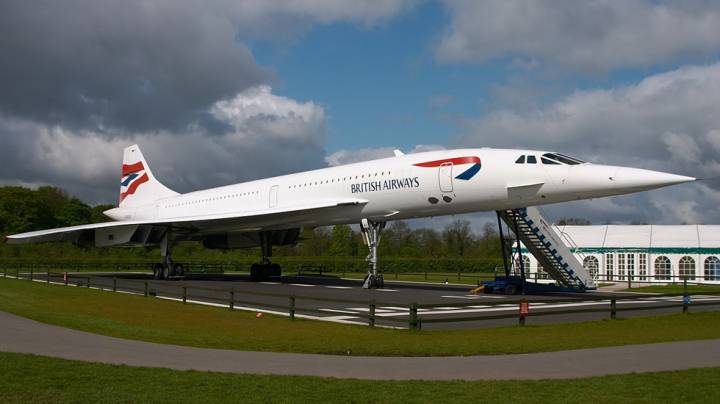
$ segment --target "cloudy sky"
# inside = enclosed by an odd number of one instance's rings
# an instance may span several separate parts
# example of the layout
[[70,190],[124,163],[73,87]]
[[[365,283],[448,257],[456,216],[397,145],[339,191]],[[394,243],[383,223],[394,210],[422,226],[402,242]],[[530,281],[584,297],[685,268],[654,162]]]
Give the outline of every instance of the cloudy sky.
[[[469,146],[535,148],[556,150],[595,162],[620,164],[709,178],[702,182],[637,195],[559,205],[545,209],[552,219],[565,215],[588,218],[595,222],[720,223],[720,3],[711,1],[668,2],[652,0],[597,1],[367,0],[298,0],[279,2],[260,0],[195,1],[191,0],[84,0],[42,1],[6,0],[0,3],[0,184],[57,185],[91,203],[116,202],[121,148],[139,142],[159,179],[179,192],[389,155],[395,147],[410,151]],[[490,216],[480,214],[466,216],[478,227]],[[419,223],[441,227],[449,218]]]

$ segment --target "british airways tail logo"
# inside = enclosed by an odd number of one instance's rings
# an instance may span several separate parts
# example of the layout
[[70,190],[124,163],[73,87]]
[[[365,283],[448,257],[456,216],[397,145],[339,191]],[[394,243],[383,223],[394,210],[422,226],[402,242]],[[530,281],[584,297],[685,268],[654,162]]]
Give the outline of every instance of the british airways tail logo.
[[130,165],[123,164],[122,171],[120,202],[121,202],[128,196],[134,194],[138,187],[149,180],[149,179],[142,162],[138,162]]
[[471,167],[455,177],[455,179],[465,180],[469,180],[479,172],[481,168],[481,161],[479,157],[473,156],[468,156],[464,157],[460,157],[444,159],[420,163],[414,164],[414,166],[423,167],[439,167],[445,164],[459,165],[466,164],[473,164]]

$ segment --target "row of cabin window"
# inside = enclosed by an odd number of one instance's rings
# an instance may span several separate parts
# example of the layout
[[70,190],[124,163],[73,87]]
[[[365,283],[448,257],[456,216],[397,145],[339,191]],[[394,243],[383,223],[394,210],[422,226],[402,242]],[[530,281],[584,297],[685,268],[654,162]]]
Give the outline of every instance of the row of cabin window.
[[[365,174],[358,176],[358,175],[346,177],[341,178],[317,181],[300,184],[297,184],[288,186],[288,189],[299,188],[316,185],[328,184],[338,182],[338,183],[350,180],[356,179],[362,179],[366,178]],[[392,173],[390,171],[384,172],[371,174],[367,174],[367,178],[390,175]]]
[[165,208],[169,208],[173,207],[184,206],[195,204],[203,202],[207,202],[232,198],[236,198],[244,196],[254,195],[259,193],[259,191],[255,191],[251,192],[239,193],[217,197],[202,199],[191,201],[174,204],[166,205]]

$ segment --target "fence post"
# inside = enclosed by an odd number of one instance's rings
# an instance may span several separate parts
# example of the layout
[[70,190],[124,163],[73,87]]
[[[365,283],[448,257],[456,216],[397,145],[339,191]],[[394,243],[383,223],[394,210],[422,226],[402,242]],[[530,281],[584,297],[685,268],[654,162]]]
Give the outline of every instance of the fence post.
[[294,321],[295,317],[295,297],[294,295],[290,295],[289,298],[289,319],[292,321]]
[[370,327],[374,327],[375,323],[375,313],[376,305],[374,300],[371,300],[369,304],[369,314],[368,319],[369,325]]
[[417,307],[417,303],[412,303],[410,306],[410,329],[416,330],[418,325]]
[[232,310],[234,309],[234,290],[232,290],[228,293],[230,294],[229,303],[229,309]]
[[611,301],[611,319],[616,319],[616,297],[614,296],[612,296]]
[[87,283],[87,288],[90,288],[91,286],[91,277],[86,277]]
[[690,300],[687,289],[687,278],[683,278],[683,291],[684,289],[683,296],[683,303],[682,310],[683,314],[687,314]]
[[186,304],[187,298],[187,288],[188,287],[184,286],[181,288],[183,289],[182,300],[183,304]]
[[50,284],[50,273],[49,268],[46,272],[46,283]]
[[30,267],[30,271],[29,280],[32,281],[33,279],[33,267]]
[[113,286],[112,291],[115,292],[117,291],[117,280],[114,276],[113,281]]
[[529,302],[525,299],[523,298],[519,303],[519,324],[520,326],[524,326],[526,321],[526,317],[529,313]]
[[147,297],[148,297],[149,293],[149,286],[147,281],[145,281],[144,284],[144,296]]

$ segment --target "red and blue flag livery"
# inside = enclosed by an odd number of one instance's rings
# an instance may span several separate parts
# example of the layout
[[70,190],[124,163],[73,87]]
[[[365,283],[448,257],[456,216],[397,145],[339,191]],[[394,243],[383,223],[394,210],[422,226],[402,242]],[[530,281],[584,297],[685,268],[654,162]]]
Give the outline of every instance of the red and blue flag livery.
[[422,167],[439,167],[443,165],[451,165],[473,164],[471,167],[455,177],[455,179],[465,180],[469,180],[479,172],[481,168],[481,161],[479,157],[475,156],[466,156],[464,157],[449,158],[414,164],[415,166]]
[[120,203],[128,196],[134,194],[138,187],[150,179],[145,171],[145,168],[142,162],[136,162],[138,163],[128,165],[124,164],[122,166],[122,175],[121,184]]

